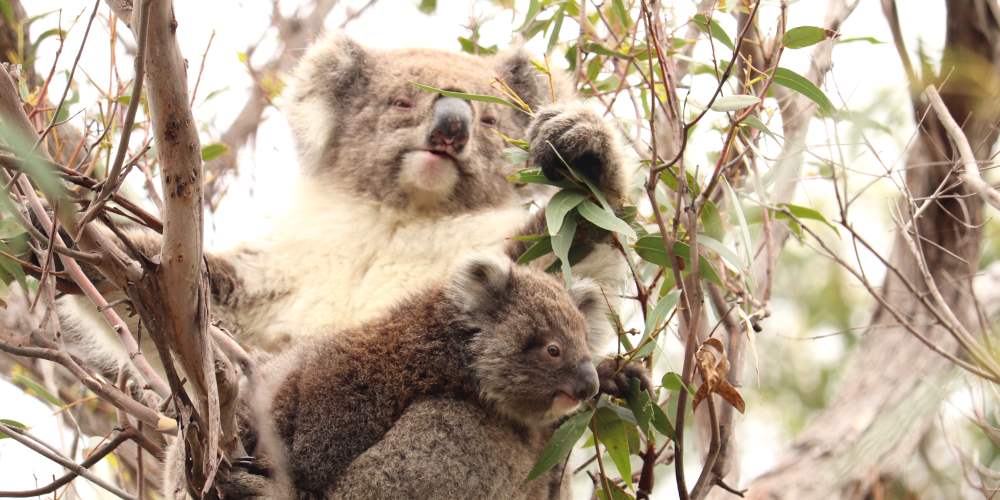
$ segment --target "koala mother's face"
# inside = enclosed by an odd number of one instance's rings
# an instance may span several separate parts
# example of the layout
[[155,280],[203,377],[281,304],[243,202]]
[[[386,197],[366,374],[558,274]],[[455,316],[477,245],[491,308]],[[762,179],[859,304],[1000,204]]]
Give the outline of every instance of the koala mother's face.
[[463,212],[502,205],[513,197],[513,189],[506,179],[512,168],[503,157],[504,142],[501,135],[522,138],[530,117],[519,111],[496,104],[452,98],[419,89],[414,83],[465,93],[499,95],[492,85],[495,78],[503,81],[534,107],[550,99],[548,81],[534,70],[528,57],[519,52],[491,57],[477,57],[456,53],[415,49],[384,51],[363,48],[342,36],[316,43],[296,72],[288,117],[294,130],[305,172],[316,180],[399,209],[435,214]]

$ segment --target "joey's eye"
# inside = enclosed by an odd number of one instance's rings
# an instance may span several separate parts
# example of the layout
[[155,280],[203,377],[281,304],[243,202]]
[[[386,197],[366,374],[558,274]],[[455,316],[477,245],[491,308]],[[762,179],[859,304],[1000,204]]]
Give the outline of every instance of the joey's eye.
[[553,344],[549,344],[546,349],[548,354],[552,357],[559,357],[561,353],[560,349],[557,345]]
[[394,107],[404,109],[408,109],[414,107],[411,101],[407,99],[403,98],[396,98],[391,101],[391,105]]
[[481,123],[487,126],[491,127],[496,125],[498,120],[494,117],[490,116],[485,116],[481,118]]

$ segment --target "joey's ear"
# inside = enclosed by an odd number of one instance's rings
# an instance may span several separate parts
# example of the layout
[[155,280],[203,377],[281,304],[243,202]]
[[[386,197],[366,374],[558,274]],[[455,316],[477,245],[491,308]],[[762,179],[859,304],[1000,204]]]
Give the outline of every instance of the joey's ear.
[[595,281],[588,279],[579,279],[572,284],[569,291],[578,309],[585,316],[587,327],[587,344],[591,351],[595,355],[604,348],[613,336],[613,332],[608,317],[609,312],[608,303],[603,291]]
[[[552,80],[550,85],[549,76],[536,69],[528,52],[522,48],[514,48],[496,55],[496,69],[498,78],[512,88],[532,109],[536,109],[549,103],[563,99],[571,93],[568,82],[561,72],[556,70],[552,70]],[[528,118],[524,113],[516,113]]]
[[510,282],[512,261],[504,258],[491,256],[476,256],[462,264],[453,275],[447,288],[447,296],[465,312],[477,311],[491,306],[507,289]]

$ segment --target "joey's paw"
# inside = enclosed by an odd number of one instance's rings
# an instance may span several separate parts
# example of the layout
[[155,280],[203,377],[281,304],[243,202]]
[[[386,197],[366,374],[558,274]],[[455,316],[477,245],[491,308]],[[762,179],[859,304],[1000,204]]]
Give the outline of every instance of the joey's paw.
[[596,183],[613,204],[621,203],[624,187],[624,182],[618,142],[607,121],[581,103],[565,103],[552,105],[539,110],[526,133],[530,144],[532,163],[539,166],[548,178],[557,180],[569,175],[563,160],[580,173]]
[[607,358],[598,365],[597,370],[599,381],[600,392],[616,397],[623,398],[629,393],[629,379],[638,379],[641,390],[649,390],[652,386],[648,371],[640,362],[630,362],[626,363],[622,360],[615,358]]

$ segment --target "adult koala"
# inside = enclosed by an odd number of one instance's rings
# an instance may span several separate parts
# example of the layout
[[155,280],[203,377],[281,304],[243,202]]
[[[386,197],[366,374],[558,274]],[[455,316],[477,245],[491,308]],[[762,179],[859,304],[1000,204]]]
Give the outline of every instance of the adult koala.
[[[247,244],[229,253],[207,255],[214,310],[242,342],[275,351],[303,336],[333,330],[344,330],[376,317],[406,297],[441,281],[467,253],[506,253],[515,258],[525,247],[510,237],[545,231],[544,210],[531,215],[525,194],[506,179],[516,169],[503,156],[504,136],[529,140],[532,160],[552,179],[564,175],[563,158],[593,180],[616,208],[624,201],[625,182],[619,144],[605,121],[575,100],[563,83],[539,73],[522,50],[486,57],[423,49],[379,50],[365,48],[339,34],[314,44],[294,74],[287,111],[297,144],[303,176],[292,208],[268,239]],[[524,436],[514,427],[498,427],[477,407],[452,400],[428,399],[413,404],[382,441],[359,457],[346,472],[344,496],[422,497],[426,498],[488,496],[538,498],[564,494],[560,472],[527,485],[523,481],[544,442]],[[613,302],[626,275],[622,259],[609,244],[600,243],[574,267],[574,275],[594,278]],[[413,82],[466,93],[498,95],[493,83],[499,78],[533,109],[535,116],[497,104],[463,100],[421,90]],[[469,485],[464,478],[483,478]]]

